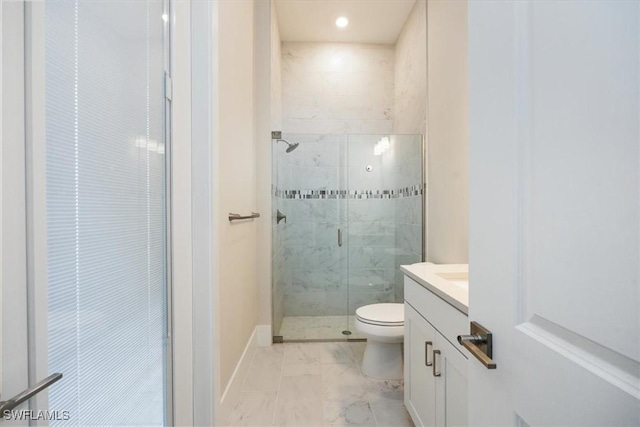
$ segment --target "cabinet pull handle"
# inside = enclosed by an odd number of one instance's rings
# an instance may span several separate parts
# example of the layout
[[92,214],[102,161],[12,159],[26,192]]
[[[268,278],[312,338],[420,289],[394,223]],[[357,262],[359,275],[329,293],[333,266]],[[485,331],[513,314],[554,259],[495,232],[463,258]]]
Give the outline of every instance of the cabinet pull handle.
[[441,355],[441,351],[439,350],[433,350],[433,370],[432,372],[434,377],[439,377],[441,376],[441,372],[440,371],[436,369],[436,360],[437,362],[436,355]]
[[432,341],[426,341],[425,344],[425,366],[432,366],[433,362],[428,360],[429,348],[433,344]]

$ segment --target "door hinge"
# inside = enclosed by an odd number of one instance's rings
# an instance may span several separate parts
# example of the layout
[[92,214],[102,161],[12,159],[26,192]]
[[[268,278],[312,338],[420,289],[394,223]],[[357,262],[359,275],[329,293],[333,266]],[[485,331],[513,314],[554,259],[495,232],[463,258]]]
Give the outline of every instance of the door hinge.
[[171,101],[172,99],[172,80],[170,76],[166,73],[164,75],[164,84],[165,96],[167,100]]

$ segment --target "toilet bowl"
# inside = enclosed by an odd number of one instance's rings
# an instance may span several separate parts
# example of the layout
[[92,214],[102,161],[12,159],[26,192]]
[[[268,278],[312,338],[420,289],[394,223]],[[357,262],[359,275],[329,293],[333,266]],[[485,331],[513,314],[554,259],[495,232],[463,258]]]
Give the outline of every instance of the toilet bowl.
[[367,342],[361,367],[364,374],[371,377],[382,379],[403,379],[403,364],[402,345],[404,338],[404,303],[381,303],[362,306],[356,310],[355,323],[355,328],[367,338]]

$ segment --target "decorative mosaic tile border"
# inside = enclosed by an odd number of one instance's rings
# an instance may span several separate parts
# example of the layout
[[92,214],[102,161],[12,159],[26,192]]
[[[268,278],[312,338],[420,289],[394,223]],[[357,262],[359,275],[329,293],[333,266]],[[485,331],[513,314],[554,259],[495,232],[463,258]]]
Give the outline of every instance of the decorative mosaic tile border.
[[424,192],[424,185],[416,185],[412,186],[391,190],[299,190],[282,190],[272,186],[272,195],[284,199],[393,199],[406,197],[421,196]]

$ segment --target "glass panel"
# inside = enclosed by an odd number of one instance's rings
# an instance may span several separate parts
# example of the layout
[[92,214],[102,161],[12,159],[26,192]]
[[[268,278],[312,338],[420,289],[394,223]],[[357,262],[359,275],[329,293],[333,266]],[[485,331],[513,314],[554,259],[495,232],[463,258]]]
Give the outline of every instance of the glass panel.
[[403,302],[404,298],[403,286],[404,276],[400,270],[400,265],[407,265],[424,261],[424,222],[425,190],[423,137],[419,135],[391,135],[391,152],[387,155],[393,159],[394,168],[396,172],[395,217],[396,231],[395,260],[394,269],[395,273],[394,286],[394,302]]
[[166,212],[163,71],[163,2],[153,0],[145,1],[100,2],[84,1],[46,1],[46,141],[48,288],[48,359],[50,372],[63,372],[64,378],[50,389],[50,410],[69,411],[70,420],[54,421],[52,425],[165,425],[165,395],[167,302],[166,251]]
[[[278,167],[276,186],[280,188],[278,204],[282,213],[287,216],[287,222],[280,224],[282,257],[274,256],[274,269],[278,276],[274,282],[274,318],[282,294],[282,325],[279,332],[285,340],[312,339],[343,339],[347,337],[342,334],[346,327],[347,299],[346,279],[348,271],[346,251],[347,245],[346,220],[345,149],[346,137],[338,135],[319,135],[285,134],[284,139],[290,144],[300,144],[293,150],[284,142],[278,142],[274,156]],[[338,229],[343,231],[343,246],[338,245]]]
[[[348,146],[348,181],[349,185],[348,214],[349,244],[348,250],[349,266],[349,312],[351,324],[357,308],[368,304],[403,301],[403,280],[398,266],[422,261],[423,222],[422,217],[423,208],[422,137],[418,135],[350,135]],[[353,338],[359,338],[356,329],[352,326]]]

